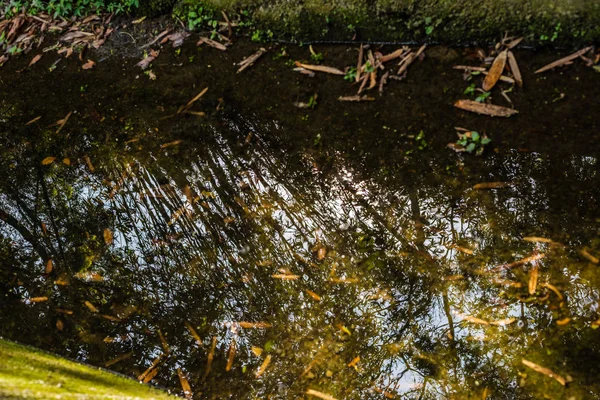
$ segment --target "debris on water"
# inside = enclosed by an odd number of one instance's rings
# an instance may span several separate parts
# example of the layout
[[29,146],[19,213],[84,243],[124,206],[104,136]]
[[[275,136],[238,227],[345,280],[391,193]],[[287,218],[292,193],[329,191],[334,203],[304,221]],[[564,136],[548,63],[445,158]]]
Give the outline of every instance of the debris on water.
[[564,297],[557,287],[549,283],[543,283],[539,286],[545,287],[551,290],[558,298],[561,302],[564,298]]
[[488,321],[475,317],[459,313],[456,313],[456,316],[467,322],[479,325],[491,325]]
[[515,57],[512,51],[508,50],[507,53],[508,61],[510,69],[518,86],[521,87],[523,86],[523,81],[522,76]]
[[458,100],[454,105],[455,107],[463,110],[494,117],[509,117],[513,115],[518,114],[517,110],[505,107],[484,103],[480,103],[475,101],[469,100]]
[[365,95],[362,96],[356,95],[352,96],[342,96],[338,97],[338,100],[341,101],[357,102],[366,101],[375,101],[375,99],[376,98]]
[[254,64],[262,55],[266,53],[267,50],[264,48],[260,48],[257,52],[250,56],[243,59],[238,65],[240,67],[237,71],[238,74]]
[[48,259],[45,266],[45,274],[50,274],[53,270],[53,263],[52,259]]
[[96,272],[86,271],[88,272],[79,272],[75,274],[74,275],[75,278],[86,282],[100,282],[104,281],[104,279],[101,275]]
[[109,367],[121,361],[131,358],[132,354],[133,356],[133,351],[130,351],[108,361],[104,364],[104,367]]
[[157,331],[163,350],[166,355],[169,355],[170,351],[170,348],[168,344],[164,335],[163,334],[161,329],[157,329],[159,330]]
[[267,356],[255,374],[255,377],[258,378],[263,375],[265,371],[269,365],[271,361],[272,356],[271,355],[267,355]]
[[530,271],[530,276],[528,284],[528,290],[530,295],[532,295],[536,292],[538,279],[539,271],[537,263],[535,263]]
[[171,29],[169,28],[167,28],[153,39],[152,41],[141,47],[141,49],[143,49],[149,47],[153,45],[159,41],[171,31]]
[[495,85],[500,78],[505,67],[507,59],[508,49],[500,53],[496,58],[484,80],[482,87],[484,91],[490,91]]
[[528,237],[523,237],[523,240],[526,241],[534,243],[556,243],[551,240],[551,239],[540,237],[535,236],[532,236]]
[[91,302],[86,300],[84,303],[85,306],[93,313],[98,313],[99,311]]
[[86,63],[82,65],[82,69],[85,70],[92,69],[95,65],[96,64],[93,60],[89,60],[89,58]]
[[407,73],[408,68],[414,61],[416,59],[422,54],[426,47],[426,44],[424,44],[415,52],[409,52],[402,60],[399,64],[399,69],[397,73],[398,76],[402,76],[406,71]]
[[316,390],[310,389],[309,388],[306,392],[307,395],[311,395],[322,399],[325,400],[337,400],[337,399],[330,395]]
[[111,230],[107,228],[105,228],[103,232],[103,237],[106,245],[111,245],[113,242],[113,234]]
[[537,261],[544,258],[545,257],[545,253],[537,253],[536,251],[536,253],[532,255],[519,260],[512,263],[500,265],[492,269],[492,271],[499,271],[512,269],[521,265],[528,264],[526,263]]
[[581,255],[588,260],[593,263],[596,264],[600,263],[600,259],[596,257],[591,254],[584,248],[579,250],[579,254]]
[[303,68],[309,70],[318,72],[322,72],[330,74],[341,75],[343,76],[346,75],[345,72],[333,67],[324,66],[320,65],[316,65],[304,64],[298,61],[295,62],[296,67]]
[[351,362],[346,365],[351,368],[356,368],[357,365],[360,361],[360,356],[356,356]]
[[564,318],[559,320],[556,320],[556,324],[559,326],[563,326],[567,325],[571,322],[571,318],[567,317]]
[[190,323],[186,321],[185,324],[186,327],[190,333],[190,334],[196,342],[198,346],[202,347],[203,346],[202,341],[200,337],[196,331]]
[[36,117],[26,123],[25,126],[31,125],[32,124],[36,122],[42,118],[43,117],[39,116],[37,117]]
[[477,190],[497,189],[502,188],[510,187],[512,183],[508,182],[482,182],[484,183],[479,183],[473,186],[472,189]]
[[44,158],[41,163],[43,165],[48,165],[53,163],[56,159],[56,157],[49,156],[49,157]]
[[201,380],[201,382],[204,382],[209,374],[209,373],[211,369],[217,342],[217,337],[213,335],[212,339],[211,346],[207,359],[207,363],[205,371]]
[[73,112],[74,111],[70,111],[63,119],[57,121],[49,126],[50,127],[58,126],[58,128],[56,132],[58,134],[63,129]]
[[262,355],[263,351],[263,349],[259,347],[253,346],[251,348],[252,353],[257,357],[260,357]]
[[294,68],[293,71],[298,72],[299,72],[306,75],[310,77],[314,77],[315,76],[314,72],[308,70],[304,68],[298,67],[296,68]]
[[258,329],[271,328],[273,325],[271,323],[265,322],[248,322],[244,321],[242,322],[238,322],[238,325],[243,328],[250,329]]
[[289,274],[274,274],[270,276],[272,277],[272,278],[284,280],[296,280],[300,278],[300,276],[299,275]]
[[573,60],[585,54],[591,50],[594,46],[589,46],[570,55],[553,62],[535,71],[536,74],[544,72],[554,68],[571,64]]
[[314,292],[308,289],[305,289],[306,293],[313,299],[317,301],[321,301],[321,296],[320,296]]
[[181,386],[183,390],[185,398],[189,400],[193,399],[193,393],[187,377],[180,368],[177,368],[177,372]]
[[203,44],[207,44],[209,46],[217,49],[222,51],[226,51],[227,47],[221,43],[206,37],[200,37],[200,39],[197,43],[196,45],[199,46]]
[[139,67],[143,70],[147,69],[148,67],[158,56],[160,52],[154,50],[150,50],[150,52],[146,57],[135,65]]
[[235,358],[236,350],[236,341],[234,336],[231,341],[230,346],[228,352],[228,357],[226,367],[225,369],[227,373],[231,370]]
[[168,42],[172,42],[172,47],[175,48],[180,47],[188,36],[190,36],[190,33],[183,31],[179,32],[176,32],[169,35],[163,38],[160,43],[164,44]]
[[39,303],[48,301],[50,299],[46,296],[39,296],[37,297],[32,297],[27,300],[31,303]]
[[43,54],[37,54],[37,55],[33,57],[28,66],[28,68],[35,64],[41,59],[42,55]]
[[562,385],[565,386],[567,382],[567,380],[553,371],[549,369],[525,359],[522,359],[522,364],[534,370],[535,371],[554,379]]
[[164,356],[164,354],[160,354],[153,362],[149,368],[145,370],[142,374],[137,377],[137,380],[146,383],[150,382],[156,375],[158,373],[159,369],[158,367]]

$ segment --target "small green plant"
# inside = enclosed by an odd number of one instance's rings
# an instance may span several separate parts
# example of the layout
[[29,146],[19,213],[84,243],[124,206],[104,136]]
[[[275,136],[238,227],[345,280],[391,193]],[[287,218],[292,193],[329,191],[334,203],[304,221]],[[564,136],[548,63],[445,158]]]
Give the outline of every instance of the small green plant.
[[273,56],[273,60],[276,60],[285,57],[289,56],[288,55],[287,51],[286,46],[282,46],[277,53]]
[[272,39],[274,35],[272,31],[268,30],[264,31],[260,29],[255,29],[257,30],[254,30],[251,36],[251,40],[255,42],[264,42]]
[[352,82],[356,80],[357,73],[357,69],[354,67],[350,67],[346,72],[344,79],[345,80]]
[[474,131],[465,131],[463,132],[456,132],[459,138],[456,143],[451,144],[450,147],[459,152],[466,152],[471,153],[475,152],[476,155],[480,155],[483,153],[485,146],[492,141],[485,135],[481,136],[478,132]]
[[311,44],[309,47],[309,48],[311,55],[311,59],[314,63],[319,64],[324,58],[322,53],[316,53],[313,48]]
[[371,73],[374,72],[374,68],[368,60],[364,65],[366,74],[367,73]]
[[476,90],[476,86],[475,83],[471,83],[465,90],[464,93],[466,95],[474,95]]
[[427,146],[428,145],[425,139],[425,135],[423,130],[422,129],[416,137],[415,135],[415,139],[414,139],[417,145],[418,150],[424,150]]
[[485,101],[491,94],[491,92],[482,92],[482,93],[478,95],[475,99],[476,102],[480,102],[481,103],[485,102]]
[[307,105],[308,105],[309,108],[313,109],[316,107],[317,103],[317,99],[318,95],[316,93],[310,97]]

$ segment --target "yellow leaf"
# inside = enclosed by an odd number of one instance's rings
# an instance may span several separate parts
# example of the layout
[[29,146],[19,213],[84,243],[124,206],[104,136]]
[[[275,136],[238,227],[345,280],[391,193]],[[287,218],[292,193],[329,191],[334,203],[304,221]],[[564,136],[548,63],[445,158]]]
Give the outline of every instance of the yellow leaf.
[[69,158],[65,158],[61,161],[66,165],[69,166],[71,165],[71,162]]
[[105,228],[103,234],[104,240],[106,244],[107,245],[111,245],[113,241],[113,236],[112,232],[109,229]]
[[45,272],[46,274],[50,274],[52,272],[53,268],[53,264],[52,259],[49,259],[46,264],[45,268]]
[[48,165],[54,162],[56,158],[57,157],[46,157],[46,158],[42,160],[42,165]]

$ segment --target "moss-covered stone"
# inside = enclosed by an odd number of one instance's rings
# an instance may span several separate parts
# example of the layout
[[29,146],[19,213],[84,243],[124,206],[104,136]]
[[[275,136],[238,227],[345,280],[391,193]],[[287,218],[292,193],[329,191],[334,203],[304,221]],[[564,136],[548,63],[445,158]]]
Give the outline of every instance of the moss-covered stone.
[[48,354],[37,350],[0,339],[0,399],[64,399],[151,399],[162,400],[175,399],[175,397],[141,384],[134,380]]
[[354,37],[361,40],[396,41],[426,40],[447,43],[479,41],[496,41],[504,32],[527,36],[528,43],[537,44],[567,45],[600,40],[600,2],[593,0],[483,0],[476,2],[469,0],[311,0],[298,1],[287,0],[185,0],[187,4],[195,2],[211,9],[224,10],[231,14],[244,14],[255,29],[273,32],[272,36],[298,40],[349,40]]

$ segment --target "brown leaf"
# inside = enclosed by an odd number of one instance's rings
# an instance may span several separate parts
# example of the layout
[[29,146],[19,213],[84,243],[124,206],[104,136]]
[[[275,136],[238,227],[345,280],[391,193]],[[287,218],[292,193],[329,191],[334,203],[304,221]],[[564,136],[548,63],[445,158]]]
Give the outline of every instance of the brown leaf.
[[82,67],[82,69],[86,70],[90,69],[94,67],[96,63],[93,61],[88,59],[88,60]]
[[237,70],[238,74],[255,63],[267,50],[263,48],[262,48],[257,51],[257,52],[241,61],[238,65],[241,67]]
[[34,56],[32,60],[30,62],[28,66],[29,67],[30,67],[36,63],[41,59],[42,55],[43,54],[39,54],[35,56]]
[[111,360],[107,361],[104,365],[105,367],[109,367],[119,362],[129,358],[133,355],[133,351],[130,351],[130,352],[122,354]]
[[45,302],[49,300],[49,298],[45,296],[38,296],[40,297],[35,297],[29,298],[29,301],[32,303],[36,303]]
[[357,102],[366,101],[375,101],[375,97],[370,97],[366,95],[361,96],[357,95],[353,95],[355,96],[342,96],[338,97],[338,100],[341,101]]
[[193,327],[189,322],[185,322],[185,325],[186,327],[189,331],[191,335],[199,346],[202,346],[202,341],[200,337],[196,331]]
[[310,389],[309,388],[306,392],[306,394],[314,396],[320,398],[324,400],[335,400],[337,399],[332,396],[327,394],[316,390]]
[[64,327],[64,324],[62,320],[61,319],[57,319],[56,323],[56,327],[59,331],[63,331]]
[[260,367],[257,371],[255,375],[256,378],[259,378],[263,374],[270,363],[272,358],[271,355],[267,355],[267,356],[263,362]]
[[535,371],[545,375],[554,379],[562,385],[565,386],[567,382],[566,379],[549,369],[532,362],[525,359],[522,359],[522,363],[526,366],[534,370]]
[[272,278],[286,280],[295,280],[301,277],[299,275],[287,274],[274,274],[273,273]]
[[35,118],[26,123],[25,126],[31,125],[32,124],[41,119],[41,116],[39,116]]
[[506,64],[507,59],[507,55],[508,49],[500,53],[496,58],[493,63],[490,69],[488,74],[485,79],[482,86],[483,90],[490,91],[495,85],[499,79],[503,72]]
[[165,354],[161,354],[160,356],[155,359],[149,368],[145,370],[142,374],[137,377],[137,380],[146,383],[150,382],[156,375],[158,371],[158,366]]
[[498,266],[492,269],[492,271],[498,271],[511,269],[524,264],[535,261],[539,260],[545,257],[545,253],[535,253],[532,255],[524,258],[515,262]]
[[517,110],[500,106],[489,104],[481,103],[470,100],[459,100],[453,105],[456,107],[463,110],[485,115],[501,117],[509,117],[513,115],[518,114]]
[[537,264],[537,262],[530,271],[530,278],[528,284],[528,290],[530,295],[532,295],[536,292],[538,279],[539,272]]
[[553,68],[565,65],[571,61],[586,53],[594,47],[592,46],[585,48],[574,53],[570,55],[553,62],[535,71],[536,75],[538,73],[544,72]]
[[320,247],[317,254],[317,258],[319,261],[323,260],[326,256],[327,251],[325,247]]
[[236,342],[235,338],[232,338],[228,353],[228,358],[226,368],[226,372],[230,371],[233,365],[234,360],[236,352]]
[[52,272],[53,268],[53,263],[52,259],[49,259],[46,264],[45,268],[45,272],[46,274],[50,274]]
[[203,382],[205,381],[211,369],[212,364],[214,356],[215,348],[216,348],[217,340],[216,336],[213,336],[212,341],[211,348],[208,355],[206,369],[201,380]]
[[508,54],[508,61],[510,69],[518,86],[521,87],[523,86],[523,82],[521,73],[514,55],[511,51],[508,51],[507,56]]
[[503,188],[511,186],[512,185],[508,182],[483,182],[485,183],[480,183],[473,186],[473,189],[477,190],[488,189],[494,189]]
[[582,249],[578,251],[582,256],[591,262],[595,264],[598,264],[600,261],[598,258],[592,255],[585,249]]
[[110,246],[113,242],[113,235],[112,231],[107,228],[105,228],[103,232],[103,236],[105,243],[105,244]]
[[177,371],[180,383],[184,393],[185,398],[190,400],[193,398],[193,394],[188,380],[186,376],[181,369],[182,368],[177,368]]
[[265,322],[247,322],[243,321],[238,323],[240,327],[245,328],[255,329],[262,328],[271,328],[272,324]]
[[222,51],[226,51],[227,49],[225,45],[214,40],[204,37],[200,37],[200,39],[197,43],[197,47],[203,44],[206,44],[212,47]]
[[84,304],[91,312],[96,313],[100,311],[91,303],[92,302],[86,300],[84,303]]
[[144,70],[154,61],[159,54],[161,52],[152,50],[149,55],[136,64],[136,65]]
[[208,87],[207,87],[204,89],[197,95],[193,98],[186,104],[182,110],[177,112],[179,115],[179,113],[188,111],[198,99],[199,99],[208,91]]
[[42,160],[42,165],[48,165],[53,163],[56,159],[56,157],[50,157],[52,156],[48,157],[47,157]]
[[327,73],[336,75],[340,75],[344,76],[345,74],[344,72],[336,68],[325,66],[304,64],[296,60],[295,65],[298,67],[304,68],[305,69],[314,71]]
[[163,144],[159,147],[162,149],[176,146],[183,142],[182,140],[177,140],[175,141]]
[[312,291],[308,289],[305,289],[306,293],[312,298],[317,301],[321,301],[321,297],[319,295]]
[[71,162],[69,158],[63,158],[62,163],[68,166],[72,165],[71,164]]

